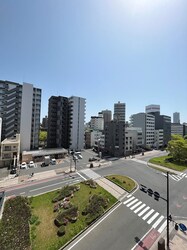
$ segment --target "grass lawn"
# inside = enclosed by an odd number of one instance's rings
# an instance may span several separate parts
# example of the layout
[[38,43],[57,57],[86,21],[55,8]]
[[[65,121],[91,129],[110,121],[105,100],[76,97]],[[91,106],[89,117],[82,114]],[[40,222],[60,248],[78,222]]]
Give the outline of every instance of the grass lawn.
[[172,158],[169,156],[160,156],[162,157],[158,157],[150,159],[149,162],[154,164],[163,166],[168,168],[171,169],[179,171],[185,171],[183,170],[187,169],[187,166],[181,163],[175,162],[167,162],[167,159]]
[[134,181],[130,178],[126,176],[118,175],[109,175],[111,176],[106,176],[107,179],[118,185],[123,188],[127,191],[129,192],[133,190],[134,189],[136,185]]
[[77,221],[74,223],[69,223],[66,227],[66,234],[61,237],[57,236],[57,232],[58,228],[54,224],[54,220],[57,214],[53,212],[54,203],[52,203],[52,199],[57,196],[57,191],[50,192],[42,195],[31,198],[32,214],[39,217],[40,224],[36,226],[31,224],[32,246],[32,250],[56,250],[61,247],[76,235],[87,226],[85,220],[85,216],[81,215],[83,210],[88,203],[89,197],[94,194],[101,194],[109,199],[109,203],[108,208],[112,206],[117,200],[109,193],[98,185],[96,189],[91,188],[87,185],[80,183],[80,190],[74,193],[74,197],[70,200],[73,204],[78,206],[79,214]]

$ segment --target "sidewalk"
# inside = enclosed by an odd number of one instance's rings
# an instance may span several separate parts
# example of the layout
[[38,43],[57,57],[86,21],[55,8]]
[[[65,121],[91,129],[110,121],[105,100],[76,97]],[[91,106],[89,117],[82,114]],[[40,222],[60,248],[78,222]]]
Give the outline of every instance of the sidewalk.
[[163,166],[151,163],[148,162],[147,165],[151,167],[154,167],[162,169],[165,171],[171,172],[172,173],[178,175],[182,172],[178,171],[164,167]]
[[[185,233],[179,230],[175,230],[173,222],[170,222],[170,238],[169,249],[172,250],[186,250],[187,248],[187,233]],[[150,249],[151,250],[158,250],[158,242],[160,238],[164,238],[165,240],[165,246],[167,243],[167,239],[166,237],[167,233],[166,228],[155,242]],[[187,225],[187,221],[176,221],[179,225],[179,223],[183,223],[183,224]],[[167,248],[168,247],[164,248],[167,249]]]

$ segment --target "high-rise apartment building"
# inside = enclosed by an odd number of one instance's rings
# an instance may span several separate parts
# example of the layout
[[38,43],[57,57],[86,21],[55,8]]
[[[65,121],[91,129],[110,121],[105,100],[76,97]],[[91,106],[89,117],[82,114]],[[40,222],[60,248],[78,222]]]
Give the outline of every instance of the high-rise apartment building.
[[67,97],[57,96],[53,96],[49,98],[48,109],[48,128],[47,143],[47,147],[50,148],[69,148],[69,102]]
[[106,123],[104,132],[105,136],[105,151],[111,155],[116,156],[114,157],[124,156],[126,155],[125,140],[125,122],[123,121],[114,120],[107,123]]
[[69,108],[70,112],[69,116],[70,120],[70,149],[79,150],[83,149],[84,147],[84,129],[85,115],[86,103],[86,99],[84,98],[73,96],[72,95],[69,99]]
[[177,123],[180,124],[180,113],[178,112],[174,112],[173,115],[173,123]]
[[42,118],[42,122],[41,126],[42,124],[42,129],[46,131],[47,131],[48,127],[48,117],[46,116]]
[[114,106],[114,114],[113,119],[116,120],[120,121],[125,122],[126,108],[126,104],[124,103],[122,103],[118,101],[118,103],[115,103]]
[[38,148],[39,138],[40,119],[41,101],[41,89],[37,88],[34,88],[32,84],[24,83],[22,85],[18,83],[8,81],[4,81],[0,80],[0,116],[2,119],[2,140],[15,136],[16,134],[20,134],[21,151],[26,150],[34,149]]
[[103,115],[104,122],[104,126],[108,121],[109,123],[112,119],[112,111],[110,110],[103,110],[100,112],[98,113]]
[[80,97],[73,96],[69,98],[60,96],[56,97],[57,96],[53,96],[49,99],[48,118],[48,129],[47,148],[56,148],[61,147],[69,149],[69,148],[75,150],[80,150],[84,148],[84,132],[85,110],[85,99]]

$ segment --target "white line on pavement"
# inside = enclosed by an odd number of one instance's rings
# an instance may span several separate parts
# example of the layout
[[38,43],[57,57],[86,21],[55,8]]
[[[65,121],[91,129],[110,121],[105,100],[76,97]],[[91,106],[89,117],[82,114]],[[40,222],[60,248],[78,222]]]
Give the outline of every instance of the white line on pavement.
[[88,180],[78,172],[77,173],[78,175],[85,180]]
[[79,182],[79,180],[69,181],[68,180],[66,181],[60,182],[48,185],[38,188],[30,190],[28,191],[31,192],[32,192],[43,189],[57,185],[65,183],[69,182],[67,183],[78,182]]
[[162,225],[158,230],[159,233],[163,233],[162,232],[166,226],[167,224],[167,220],[165,220],[165,221]]
[[127,200],[122,203],[125,204],[126,204],[135,198],[134,196],[132,197]]
[[129,207],[138,201],[138,199],[136,199],[134,200],[125,206]]
[[105,219],[113,212],[121,205],[123,204],[122,203],[118,204],[115,208],[114,206],[114,209],[113,209],[105,216],[96,224],[89,230],[81,237],[73,244],[71,244],[73,245],[68,248],[68,250],[70,250],[76,245],[84,238],[93,230]]
[[141,201],[139,201],[139,202],[135,204],[135,205],[130,208],[132,210],[133,210],[143,202]]
[[135,213],[139,212],[142,208],[146,206],[146,204],[142,204],[141,206],[137,208],[134,212]]
[[164,218],[164,216],[160,216],[158,220],[154,223],[152,227],[155,228],[157,227]]
[[152,209],[141,219],[145,220],[156,210]]
[[149,224],[150,224],[154,221],[153,220],[157,219],[155,218],[160,214],[157,212],[146,222]]
[[148,205],[145,209],[138,214],[139,217],[143,215],[146,211],[150,209],[150,207]]
[[25,192],[21,192],[20,195],[26,194],[25,193]]

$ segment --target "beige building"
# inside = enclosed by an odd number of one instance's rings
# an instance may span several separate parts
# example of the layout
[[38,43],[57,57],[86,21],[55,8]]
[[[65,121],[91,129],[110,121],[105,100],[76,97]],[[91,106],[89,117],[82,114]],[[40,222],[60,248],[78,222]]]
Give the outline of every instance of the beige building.
[[0,163],[0,167],[8,167],[12,166],[12,165],[16,167],[19,163],[20,149],[20,134],[16,134],[16,136],[14,137],[4,139],[1,143],[1,150]]

